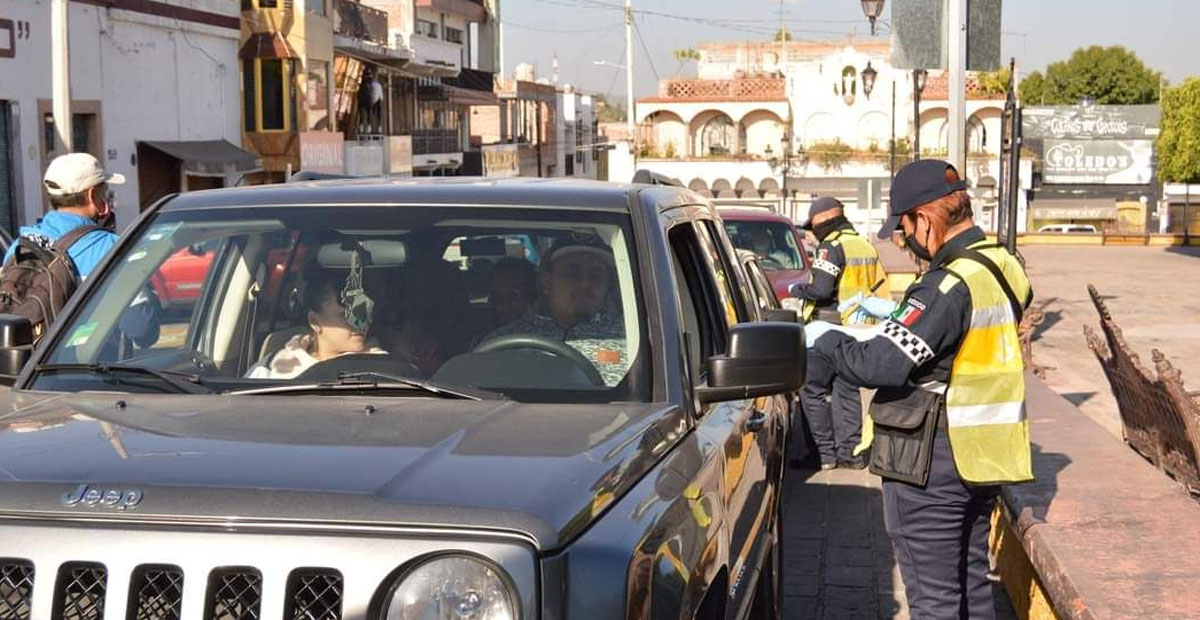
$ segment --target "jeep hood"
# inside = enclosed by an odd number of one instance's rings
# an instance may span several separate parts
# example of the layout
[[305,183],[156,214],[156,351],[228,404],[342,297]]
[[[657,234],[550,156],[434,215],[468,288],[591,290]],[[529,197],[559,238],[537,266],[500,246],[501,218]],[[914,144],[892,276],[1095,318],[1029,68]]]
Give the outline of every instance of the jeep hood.
[[[686,430],[686,419],[678,408],[660,404],[552,405],[491,401],[436,400],[413,395],[389,397],[307,396],[142,395],[97,393],[54,395],[14,392],[0,396],[0,515],[142,520],[239,521],[468,528],[516,531],[544,551],[566,544],[643,476]],[[67,506],[62,499],[83,484],[106,491],[140,490],[142,501],[126,511],[102,504]]]

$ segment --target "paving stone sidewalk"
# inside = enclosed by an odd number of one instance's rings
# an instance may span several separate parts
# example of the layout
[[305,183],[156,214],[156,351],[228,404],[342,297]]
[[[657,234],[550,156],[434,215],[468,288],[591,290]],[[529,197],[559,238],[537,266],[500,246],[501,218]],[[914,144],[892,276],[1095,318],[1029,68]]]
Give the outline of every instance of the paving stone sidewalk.
[[[836,469],[819,472],[789,469],[785,483],[785,520],[782,534],[784,541],[784,617],[790,620],[815,619],[828,620],[874,619],[905,619],[909,617],[902,583],[884,526],[879,478],[863,470]],[[1001,588],[997,587],[997,619],[1016,619]]]

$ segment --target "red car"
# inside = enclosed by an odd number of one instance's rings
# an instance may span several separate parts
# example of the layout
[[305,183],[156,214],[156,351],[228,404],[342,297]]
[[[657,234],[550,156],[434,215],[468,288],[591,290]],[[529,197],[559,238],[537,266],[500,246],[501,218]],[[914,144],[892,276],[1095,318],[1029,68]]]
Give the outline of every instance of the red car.
[[752,252],[759,258],[759,263],[766,274],[780,300],[790,297],[789,289],[794,283],[808,283],[810,266],[802,235],[793,222],[784,216],[764,207],[721,207],[719,212],[734,247]]
[[216,250],[202,246],[191,246],[182,248],[170,256],[151,277],[151,285],[161,305],[165,309],[188,307],[198,299]]

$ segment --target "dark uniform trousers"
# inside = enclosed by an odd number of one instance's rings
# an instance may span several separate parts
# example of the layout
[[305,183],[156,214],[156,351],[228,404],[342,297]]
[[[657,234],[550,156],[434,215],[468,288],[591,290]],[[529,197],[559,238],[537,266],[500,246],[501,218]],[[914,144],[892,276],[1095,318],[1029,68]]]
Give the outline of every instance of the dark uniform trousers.
[[[848,383],[835,373],[827,361],[810,350],[807,356],[807,381],[801,393],[804,414],[822,463],[833,463],[853,460],[853,450],[861,440],[862,424],[862,409],[861,394],[858,388]],[[822,308],[817,313],[816,319],[839,324],[840,318],[835,310]]]
[[911,619],[916,620],[944,620],[948,619],[993,620],[995,616],[994,600],[989,579],[988,539],[990,531],[990,520],[999,486],[975,486],[964,483],[958,475],[953,460],[949,439],[944,428],[939,428],[934,443],[928,481],[924,488],[897,481],[883,480],[883,492],[885,524],[904,583]]

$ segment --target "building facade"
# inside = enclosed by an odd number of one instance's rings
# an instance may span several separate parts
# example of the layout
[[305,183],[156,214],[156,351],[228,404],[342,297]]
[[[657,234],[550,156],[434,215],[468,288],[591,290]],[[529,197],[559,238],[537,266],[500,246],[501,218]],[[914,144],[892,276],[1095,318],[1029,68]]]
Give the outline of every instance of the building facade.
[[[132,0],[72,1],[69,7],[69,47],[74,149],[94,154],[110,172],[125,174],[128,184],[115,190],[118,226],[130,225],[142,208],[172,192],[231,185],[261,166],[257,157],[240,149],[239,13],[237,4],[221,0],[163,0],[151,3]],[[40,180],[45,167],[55,155],[51,95],[51,39],[50,2],[18,0],[0,3],[0,225],[11,233],[18,225],[35,222],[48,208]]]
[[[946,155],[948,106],[944,75],[930,75],[921,97],[919,119],[914,119],[914,86],[911,72],[894,68],[889,61],[891,50],[888,41],[872,40],[758,42],[700,45],[696,77],[663,80],[657,95],[637,101],[637,167],[663,173],[720,202],[756,202],[776,205],[793,218],[802,219],[813,196],[834,195],[848,205],[851,219],[861,226],[874,227],[882,218],[892,170],[911,160],[913,127],[919,128],[923,156]],[[968,96],[968,179],[982,188],[994,183],[998,161],[1003,95],[988,95],[973,81]],[[879,201],[859,198],[880,195]]]

